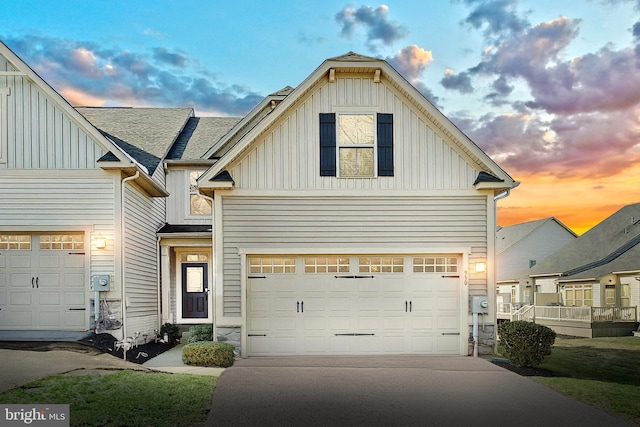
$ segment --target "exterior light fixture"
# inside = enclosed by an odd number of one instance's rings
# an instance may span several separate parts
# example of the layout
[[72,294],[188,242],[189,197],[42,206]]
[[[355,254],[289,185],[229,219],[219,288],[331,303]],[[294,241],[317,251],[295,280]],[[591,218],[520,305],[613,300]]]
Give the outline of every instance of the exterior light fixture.
[[95,247],[98,249],[105,249],[107,245],[107,241],[106,237],[102,236],[103,235],[99,235],[95,237]]
[[486,270],[486,263],[482,262],[479,262],[475,264],[475,269],[476,273],[484,273]]

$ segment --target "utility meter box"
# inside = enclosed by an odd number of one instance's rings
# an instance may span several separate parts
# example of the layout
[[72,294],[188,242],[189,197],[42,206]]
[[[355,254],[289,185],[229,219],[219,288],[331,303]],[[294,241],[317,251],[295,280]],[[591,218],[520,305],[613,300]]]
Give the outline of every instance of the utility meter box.
[[473,296],[472,299],[472,313],[489,313],[489,306],[488,297],[486,296]]
[[92,284],[91,286],[93,291],[109,291],[110,289],[110,276],[108,275],[94,275],[96,276],[92,276]]

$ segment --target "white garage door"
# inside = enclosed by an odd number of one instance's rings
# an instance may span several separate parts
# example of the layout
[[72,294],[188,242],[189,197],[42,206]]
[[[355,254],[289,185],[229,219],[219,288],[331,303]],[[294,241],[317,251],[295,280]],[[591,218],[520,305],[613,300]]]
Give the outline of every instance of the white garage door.
[[87,330],[85,315],[86,306],[84,287],[85,278],[84,261],[84,234],[4,234],[0,233],[0,328],[7,330],[47,329],[52,330]]
[[345,354],[460,354],[460,292],[459,259],[456,255],[394,256],[381,256],[249,257],[249,266],[247,306],[247,351],[250,356],[269,355],[318,354],[336,355]]

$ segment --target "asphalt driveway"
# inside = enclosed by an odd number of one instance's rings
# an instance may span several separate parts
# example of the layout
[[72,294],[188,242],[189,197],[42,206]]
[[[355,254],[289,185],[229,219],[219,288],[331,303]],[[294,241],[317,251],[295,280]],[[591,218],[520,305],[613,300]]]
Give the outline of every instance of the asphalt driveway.
[[237,360],[233,367],[226,369],[218,380],[207,425],[286,426],[342,426],[346,425],[379,426],[586,426],[630,426],[631,424],[555,392],[529,379],[497,366],[482,358],[421,356],[392,356],[388,357],[312,357],[256,358]]

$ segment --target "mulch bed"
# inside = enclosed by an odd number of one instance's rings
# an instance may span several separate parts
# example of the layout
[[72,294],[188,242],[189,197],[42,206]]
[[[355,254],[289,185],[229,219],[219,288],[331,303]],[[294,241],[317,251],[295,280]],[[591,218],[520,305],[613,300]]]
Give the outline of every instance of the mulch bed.
[[[142,364],[154,357],[174,347],[167,343],[156,341],[152,339],[146,343],[141,343],[137,346],[126,351],[126,360],[138,364]],[[104,353],[110,354],[123,360],[124,350],[121,348],[116,350],[116,343],[118,340],[108,333],[102,333],[98,334],[93,334],[79,342],[90,346]]]
[[[118,340],[108,333],[97,334],[93,333],[80,341],[70,342],[25,341],[0,341],[0,348],[5,349],[32,351],[44,351],[61,350],[90,353],[90,352],[110,354],[118,358],[123,359],[124,350],[120,349],[116,350],[116,343]],[[136,347],[129,349],[126,354],[126,360],[138,364],[142,364],[154,357],[172,348],[172,345],[158,341],[152,340],[146,343],[142,342]]]
[[565,375],[559,373],[546,370],[540,368],[532,367],[519,367],[512,364],[506,359],[495,359],[495,358],[490,361],[496,365],[509,370],[518,374],[522,376],[530,376],[553,377],[561,377]]

